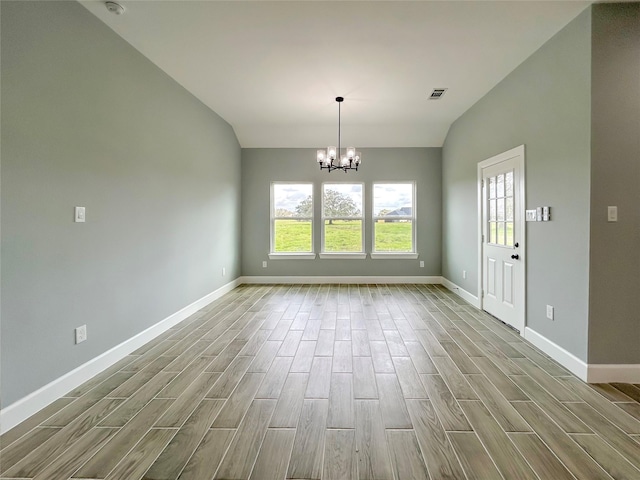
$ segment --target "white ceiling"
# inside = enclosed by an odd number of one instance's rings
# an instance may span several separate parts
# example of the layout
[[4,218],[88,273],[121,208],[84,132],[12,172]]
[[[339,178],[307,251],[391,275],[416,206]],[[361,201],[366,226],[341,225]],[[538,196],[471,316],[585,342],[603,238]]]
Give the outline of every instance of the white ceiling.
[[[342,143],[362,147],[441,147],[451,123],[592,2],[582,1],[499,2],[495,1],[327,2],[297,1],[120,1],[127,11],[119,17],[108,12],[103,2],[87,1],[82,4],[149,59],[232,125],[242,147],[319,147],[337,143],[337,95],[346,97],[342,107]],[[427,100],[433,88],[449,88],[442,100]]]

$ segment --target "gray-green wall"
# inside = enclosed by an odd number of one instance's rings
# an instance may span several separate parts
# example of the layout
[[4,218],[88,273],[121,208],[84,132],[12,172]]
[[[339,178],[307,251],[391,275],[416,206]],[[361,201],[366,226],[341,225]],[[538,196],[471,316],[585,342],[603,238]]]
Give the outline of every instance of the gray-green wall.
[[[232,128],[76,2],[5,2],[1,4],[2,104],[1,169],[2,295],[2,406],[12,403],[156,323],[240,275],[240,148]],[[73,328],[85,323],[88,327],[88,341],[74,346]],[[87,223],[73,223],[73,212],[75,206],[86,206]],[[221,277],[222,266],[227,268],[227,277]]]
[[[443,149],[443,276],[475,295],[478,291],[477,206],[477,163],[521,144],[525,144],[526,172],[526,208],[545,205],[552,206],[552,222],[527,224],[525,261],[527,268],[526,286],[527,324],[531,328],[584,361],[587,357],[589,274],[589,253],[591,122],[591,10],[587,9],[525,61],[455,122],[449,130]],[[555,306],[555,321],[546,320],[545,309],[546,304]],[[469,273],[466,280],[461,277],[463,269]]]
[[[601,4],[593,6],[592,30],[592,119],[590,268],[589,363],[624,364],[640,364],[640,131],[640,3],[626,4]],[[618,207],[618,223],[607,223],[607,208],[610,204]]]
[[[428,276],[441,274],[441,171],[442,161],[440,148],[363,148],[363,164],[359,171],[347,173],[336,171],[329,174],[326,170],[321,171],[315,161],[315,149],[242,149],[242,266],[243,276]],[[365,182],[365,219],[371,215],[371,183],[377,181],[416,181],[417,246],[418,259],[388,260],[336,260],[330,259],[300,260],[269,260],[268,256],[270,245],[270,184],[275,181],[314,182],[314,197],[319,200],[322,182]],[[370,220],[365,223],[365,251],[371,252],[372,233]],[[320,252],[320,222],[316,220],[314,234],[316,252]],[[315,218],[320,219],[320,201],[315,201]],[[261,268],[264,260],[268,261],[268,268]],[[420,259],[426,263],[424,268],[419,267]]]

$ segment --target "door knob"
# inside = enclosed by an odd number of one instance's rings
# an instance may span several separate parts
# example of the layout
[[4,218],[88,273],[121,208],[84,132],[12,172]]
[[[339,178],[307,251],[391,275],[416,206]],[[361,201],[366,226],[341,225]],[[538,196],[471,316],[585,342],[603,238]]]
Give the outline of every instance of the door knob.
[[518,248],[519,247],[519,243],[517,241],[514,245],[515,248]]
[[519,255],[517,254],[515,254],[510,256],[512,257],[510,258],[515,259],[519,259]]

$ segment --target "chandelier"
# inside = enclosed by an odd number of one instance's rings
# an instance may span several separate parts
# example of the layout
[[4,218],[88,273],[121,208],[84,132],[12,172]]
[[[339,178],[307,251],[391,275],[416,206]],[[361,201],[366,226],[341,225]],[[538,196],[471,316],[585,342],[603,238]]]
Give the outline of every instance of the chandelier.
[[346,173],[349,170],[358,170],[358,167],[361,163],[362,157],[361,153],[355,150],[355,147],[347,147],[344,154],[341,153],[341,147],[340,143],[341,139],[340,124],[340,104],[344,101],[344,97],[336,97],[336,102],[338,102],[338,108],[339,112],[338,119],[338,147],[330,146],[325,150],[317,150],[317,160],[321,170],[326,169],[330,172],[338,169],[342,170]]

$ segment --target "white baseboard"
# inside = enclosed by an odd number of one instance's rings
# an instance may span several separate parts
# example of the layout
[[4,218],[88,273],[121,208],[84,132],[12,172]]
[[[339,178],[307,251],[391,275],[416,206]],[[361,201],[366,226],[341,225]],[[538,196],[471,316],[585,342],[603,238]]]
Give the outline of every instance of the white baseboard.
[[53,381],[6,407],[0,410],[0,433],[4,433],[56,400],[150,341],[212,302],[235,288],[242,283],[240,277],[199,299],[152,326]]
[[480,309],[480,302],[478,297],[463,289],[446,278],[442,276],[442,284],[454,293],[459,296],[473,306]]
[[587,378],[589,383],[609,383],[613,382],[628,383],[640,383],[640,364],[590,364],[588,367],[588,373]]
[[537,332],[528,327],[525,327],[524,338],[548,355],[582,380],[587,382],[588,374],[588,364]]
[[438,276],[245,276],[241,278],[241,283],[248,284],[442,284],[442,277]]
[[589,383],[609,383],[613,382],[628,383],[640,383],[640,364],[589,364],[579,359],[563,348],[528,327],[525,327],[525,339],[530,342],[566,368],[582,380]]

